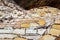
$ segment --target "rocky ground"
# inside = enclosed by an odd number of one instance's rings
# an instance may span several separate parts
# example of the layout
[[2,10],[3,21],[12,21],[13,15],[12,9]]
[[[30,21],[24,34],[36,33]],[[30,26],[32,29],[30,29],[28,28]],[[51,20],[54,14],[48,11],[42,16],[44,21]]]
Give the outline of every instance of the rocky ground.
[[[47,6],[35,8],[29,10],[25,10],[17,5],[13,0],[0,0],[0,34],[1,32],[0,37],[1,39],[0,40],[60,40],[60,9],[55,8]],[[7,35],[7,36],[6,37],[6,35]]]

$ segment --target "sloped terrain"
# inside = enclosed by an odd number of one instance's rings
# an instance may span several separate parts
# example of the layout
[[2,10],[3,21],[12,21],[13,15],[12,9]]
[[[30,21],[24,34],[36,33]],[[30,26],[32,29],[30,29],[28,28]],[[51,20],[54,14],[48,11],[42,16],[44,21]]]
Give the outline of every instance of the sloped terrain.
[[35,8],[31,8],[33,9],[26,10],[22,7],[18,6],[13,0],[0,0],[0,40],[60,40],[60,9],[52,7],[46,6]]

